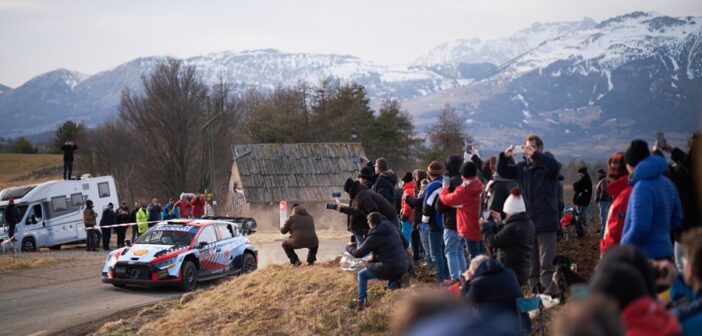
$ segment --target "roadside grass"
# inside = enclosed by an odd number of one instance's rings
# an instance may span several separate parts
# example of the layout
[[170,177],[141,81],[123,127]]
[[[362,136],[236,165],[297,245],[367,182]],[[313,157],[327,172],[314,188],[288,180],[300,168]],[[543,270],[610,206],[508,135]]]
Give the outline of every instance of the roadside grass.
[[10,255],[0,258],[0,271],[11,271],[51,265],[57,263],[61,260],[59,258],[51,257],[29,258],[25,258],[17,256],[14,258]]
[[176,334],[203,335],[390,335],[389,322],[400,300],[427,284],[414,280],[409,288],[392,291],[385,289],[385,282],[375,280],[369,281],[369,308],[359,313],[353,311],[356,294],[356,274],[340,271],[338,259],[310,266],[293,267],[277,265],[270,265],[253,273],[233,278],[211,289],[205,289],[183,295],[180,299],[165,301],[143,310],[135,317],[119,320],[105,324],[92,335],[171,335]]
[[53,154],[22,154],[0,153],[0,190],[4,188],[32,183],[37,183],[57,178],[60,178],[60,171],[62,164],[62,156]]

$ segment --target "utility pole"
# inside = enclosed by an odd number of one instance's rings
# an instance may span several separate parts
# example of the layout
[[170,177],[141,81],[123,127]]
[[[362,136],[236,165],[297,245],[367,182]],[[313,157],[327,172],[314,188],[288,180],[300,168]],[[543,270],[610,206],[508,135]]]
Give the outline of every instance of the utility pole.
[[[212,200],[216,199],[215,198],[215,192],[214,192],[216,184],[215,175],[215,165],[214,140],[213,136],[212,125],[213,121],[220,117],[223,111],[221,111],[215,115],[211,117],[212,113],[212,108],[211,99],[209,95],[207,98],[207,111],[206,109],[207,122],[200,128],[200,132],[204,132],[206,130],[208,153],[210,176],[210,192],[212,196]],[[213,203],[213,209],[216,204]]]

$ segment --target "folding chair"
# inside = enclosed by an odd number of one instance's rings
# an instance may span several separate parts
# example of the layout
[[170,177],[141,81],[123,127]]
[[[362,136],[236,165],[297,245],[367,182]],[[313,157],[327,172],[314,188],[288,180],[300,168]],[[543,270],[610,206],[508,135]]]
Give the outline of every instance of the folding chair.
[[[538,295],[534,295],[534,296],[526,298],[520,298],[516,299],[516,304],[517,310],[520,314],[527,314],[532,311],[539,311],[539,325],[534,328],[533,326],[531,335],[538,331],[540,335],[543,335],[544,328],[543,313],[543,305],[541,300]],[[519,324],[520,330],[526,334],[528,334],[528,330],[522,324],[522,316],[519,316]]]

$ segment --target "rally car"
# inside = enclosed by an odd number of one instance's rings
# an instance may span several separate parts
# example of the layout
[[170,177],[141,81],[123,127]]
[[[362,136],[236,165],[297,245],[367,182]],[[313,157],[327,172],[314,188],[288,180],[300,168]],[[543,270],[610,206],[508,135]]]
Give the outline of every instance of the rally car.
[[255,271],[258,263],[258,252],[247,236],[256,231],[256,223],[253,218],[239,217],[212,217],[208,219],[188,220],[172,220],[159,223],[140,236],[132,245],[112,251],[107,257],[102,272],[102,282],[112,284],[117,287],[125,287],[129,285],[150,287],[165,286],[175,286],[184,291],[191,291],[196,288],[198,282],[225,276]]

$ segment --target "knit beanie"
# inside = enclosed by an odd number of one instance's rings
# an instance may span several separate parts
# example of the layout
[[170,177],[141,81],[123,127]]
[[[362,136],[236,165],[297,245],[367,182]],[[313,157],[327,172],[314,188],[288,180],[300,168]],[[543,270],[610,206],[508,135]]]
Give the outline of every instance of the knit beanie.
[[579,168],[577,172],[583,174],[587,174],[587,167],[583,167]]
[[404,176],[403,176],[401,180],[406,184],[412,181],[413,179],[412,172],[408,172],[410,171],[406,172]]
[[374,173],[371,167],[369,167],[367,166],[362,168],[360,173],[357,177],[362,178],[368,180],[372,179],[374,175]]
[[629,147],[626,151],[624,157],[626,163],[630,165],[635,167],[639,162],[643,160],[651,154],[648,148],[648,144],[642,140],[638,139],[632,141]]
[[521,195],[521,190],[518,188],[513,188],[510,193],[510,195],[505,202],[503,208],[503,212],[508,215],[526,212],[526,208],[525,203]]
[[642,277],[647,287],[648,293],[651,297],[657,296],[654,271],[650,264],[648,259],[644,253],[638,248],[632,245],[616,245],[606,250],[596,268],[605,268],[612,264],[624,263],[634,268]]
[[442,166],[439,162],[435,161],[432,161],[429,165],[427,169],[428,173],[432,175],[437,176],[441,175],[443,171],[443,167]]
[[343,190],[348,193],[350,192],[351,188],[352,188],[355,181],[353,179],[349,178],[345,181],[344,187],[343,185]]
[[464,160],[461,156],[456,155],[452,155],[447,158],[445,165],[448,175],[452,176],[457,175],[460,173],[461,164],[462,164]]
[[645,282],[641,274],[632,266],[626,263],[613,263],[598,269],[590,283],[592,294],[600,294],[615,299],[622,310],[627,307],[630,303],[648,294]]
[[471,161],[465,161],[460,167],[460,173],[463,178],[468,178],[473,177],[475,176],[477,172],[477,168],[473,162]]

